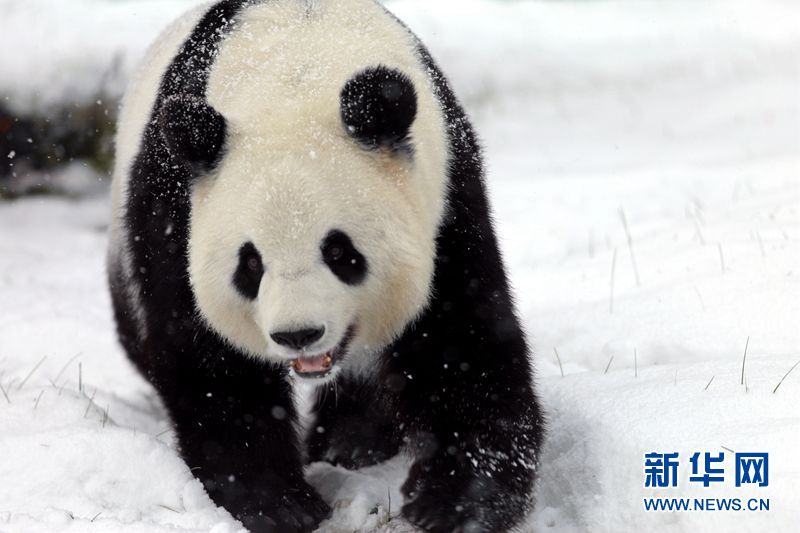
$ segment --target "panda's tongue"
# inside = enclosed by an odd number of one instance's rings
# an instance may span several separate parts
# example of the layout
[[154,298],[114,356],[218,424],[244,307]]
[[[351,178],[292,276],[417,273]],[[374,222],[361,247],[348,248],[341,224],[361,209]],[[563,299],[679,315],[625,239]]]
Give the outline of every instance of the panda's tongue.
[[295,372],[302,374],[307,373],[313,373],[324,372],[330,369],[332,362],[331,356],[326,353],[314,356],[302,356],[292,361],[292,366]]

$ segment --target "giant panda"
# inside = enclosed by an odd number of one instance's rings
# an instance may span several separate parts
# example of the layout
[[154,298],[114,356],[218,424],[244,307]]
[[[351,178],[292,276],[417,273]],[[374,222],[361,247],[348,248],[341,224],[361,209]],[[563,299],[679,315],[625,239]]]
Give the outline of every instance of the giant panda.
[[[501,531],[516,527],[530,509],[544,422],[532,382],[530,352],[515,312],[487,201],[482,160],[473,128],[431,55],[408,29],[373,0],[224,0],[202,5],[176,21],[151,48],[124,98],[118,129],[108,269],[111,295],[120,341],[130,359],[156,389],[174,425],[180,452],[211,498],[255,532],[311,531],[330,515],[330,507],[304,478],[304,465],[323,460],[352,469],[380,462],[404,450],[413,461],[403,487],[402,517],[425,532]],[[297,382],[317,386],[311,423],[301,432],[294,397]]]

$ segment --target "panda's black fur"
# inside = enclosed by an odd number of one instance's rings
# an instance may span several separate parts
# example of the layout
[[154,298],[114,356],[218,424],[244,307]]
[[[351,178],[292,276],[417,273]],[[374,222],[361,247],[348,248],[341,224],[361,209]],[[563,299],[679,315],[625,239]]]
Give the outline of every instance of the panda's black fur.
[[[226,343],[198,317],[188,277],[187,246],[192,175],[215,164],[224,154],[225,122],[205,102],[206,85],[219,43],[235,23],[237,13],[253,1],[224,0],[212,5],[181,47],[164,76],[130,173],[123,223],[127,229],[125,247],[132,269],[112,260],[109,270],[112,299],[121,342],[133,362],[157,389],[173,421],[183,457],[214,499],[255,532],[311,531],[331,510],[302,476],[305,459],[326,460],[353,468],[387,459],[405,447],[417,458],[403,487],[403,517],[427,531],[501,531],[517,525],[530,508],[537,456],[545,426],[532,385],[528,347],[515,313],[488,206],[481,155],[474,131],[443,76],[422,44],[417,50],[421,64],[428,70],[446,119],[450,158],[447,209],[439,231],[431,301],[420,317],[386,350],[374,378],[339,377],[336,395],[320,391],[316,404],[317,417],[306,440],[307,455],[297,430],[297,415],[285,367],[257,361]],[[405,150],[410,106],[402,90],[407,81],[385,70],[357,74],[341,98],[350,105],[341,115],[356,139],[369,149]],[[374,105],[381,92],[374,84],[388,79],[398,84],[389,91],[396,115],[381,115],[384,122],[363,123],[374,112],[358,105]],[[142,292],[137,299],[130,296],[130,278]]]
[[411,82],[403,73],[381,66],[366,69],[353,76],[342,89],[340,106],[342,121],[354,138],[369,148],[375,149],[383,147],[396,151],[402,150],[411,151],[411,146],[407,141],[409,130],[416,116],[416,97],[415,90]]

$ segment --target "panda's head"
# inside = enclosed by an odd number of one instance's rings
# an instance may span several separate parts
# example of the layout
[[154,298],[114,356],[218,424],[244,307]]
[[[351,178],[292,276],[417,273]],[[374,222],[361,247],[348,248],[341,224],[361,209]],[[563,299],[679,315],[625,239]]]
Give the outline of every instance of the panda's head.
[[296,375],[322,382],[344,367],[362,371],[375,364],[374,355],[384,349],[423,309],[429,297],[434,262],[436,233],[443,208],[443,147],[435,117],[420,118],[418,96],[412,79],[398,70],[377,66],[356,72],[339,87],[332,110],[325,109],[325,95],[308,110],[249,110],[220,102],[221,110],[202,100],[184,97],[168,99],[160,110],[161,130],[170,153],[188,167],[194,176],[189,244],[189,276],[199,314],[223,338],[251,355],[289,366]]

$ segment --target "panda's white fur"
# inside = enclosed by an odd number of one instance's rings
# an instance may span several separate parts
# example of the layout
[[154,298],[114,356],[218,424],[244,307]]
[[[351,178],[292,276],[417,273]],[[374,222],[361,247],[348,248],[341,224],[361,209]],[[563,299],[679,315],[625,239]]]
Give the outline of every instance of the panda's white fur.
[[[239,17],[237,28],[222,44],[212,70],[206,95],[208,101],[228,122],[228,139],[223,160],[212,176],[200,180],[193,193],[189,250],[190,279],[201,316],[231,343],[257,357],[278,360],[297,357],[297,353],[270,340],[269,332],[323,324],[327,333],[306,352],[323,353],[338,345],[350,324],[357,327],[344,367],[370,366],[364,355],[386,346],[423,307],[429,298],[437,229],[444,210],[447,153],[443,117],[426,72],[422,71],[411,35],[372,0],[314,2],[275,0],[248,7]],[[411,129],[415,157],[380,156],[358,146],[343,126],[339,112],[339,94],[346,81],[366,66],[377,65],[398,69],[409,77],[417,89],[417,117]],[[118,150],[115,200],[123,197],[129,161],[134,155],[163,70],[203,11],[201,7],[185,17],[154,47],[125,102]],[[350,287],[337,280],[320,258],[319,243],[332,228],[343,230],[366,256],[370,268],[364,284]],[[249,301],[237,292],[230,281],[237,264],[240,245],[251,240],[263,258],[265,269],[257,300]]]

